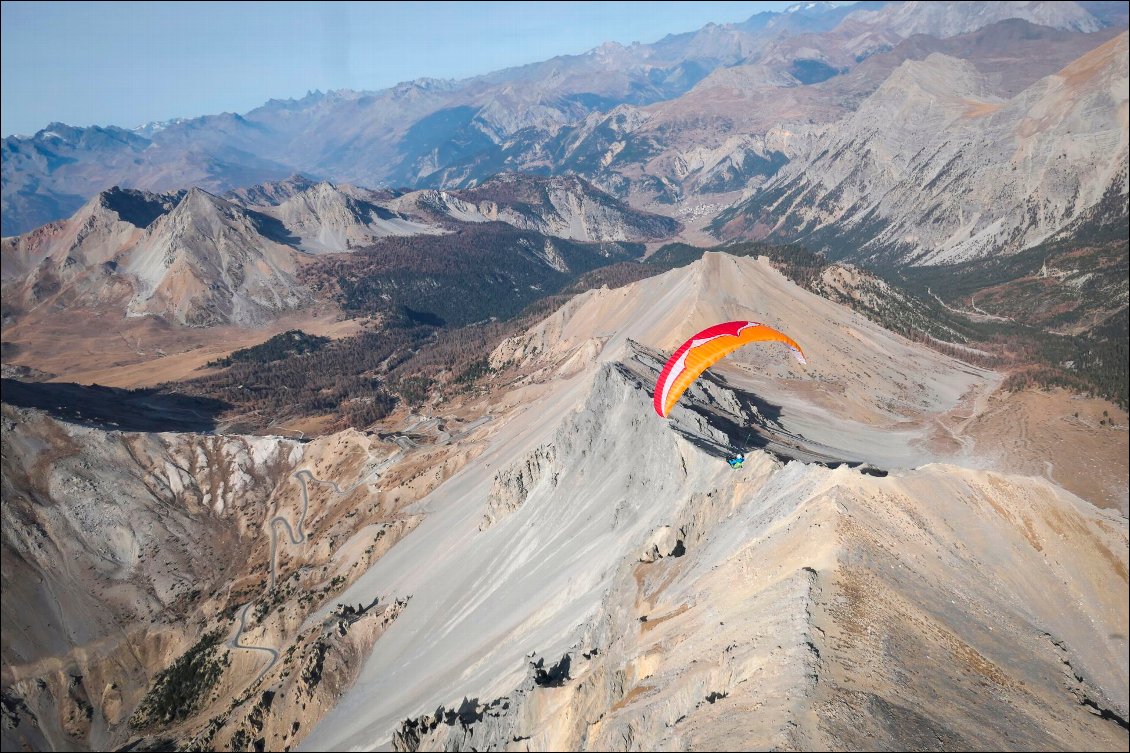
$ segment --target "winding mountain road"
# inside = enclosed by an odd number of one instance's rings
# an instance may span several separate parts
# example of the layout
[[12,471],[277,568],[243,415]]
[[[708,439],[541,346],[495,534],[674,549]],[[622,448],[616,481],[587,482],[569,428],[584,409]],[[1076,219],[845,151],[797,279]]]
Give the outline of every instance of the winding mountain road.
[[[304,528],[309,508],[309,484],[329,486],[339,496],[348,495],[361,486],[376,481],[374,477],[399,460],[405,453],[419,445],[410,440],[404,444],[395,442],[400,449],[376,465],[363,477],[347,489],[342,489],[336,482],[318,479],[307,469],[301,469],[293,473],[292,477],[298,480],[301,486],[302,505],[296,525],[292,527],[288,518],[280,514],[267,521],[270,532],[269,579],[268,593],[277,587],[277,555],[279,526],[285,528],[290,543],[296,546],[304,544],[307,539]],[[270,656],[270,662],[260,671],[255,680],[256,684],[272,668],[279,658],[279,652],[274,648],[245,644],[240,641],[247,628],[246,621],[248,612],[256,602],[252,601],[242,607],[239,617],[239,626],[233,638],[227,644],[234,649],[264,652]],[[453,434],[443,431],[435,444],[449,444],[463,438],[494,417],[488,414],[469,423]],[[405,431],[410,431],[435,418],[418,422]],[[398,438],[409,439],[404,433],[399,433],[392,441]]]
[[[304,527],[309,507],[309,491],[308,482],[331,487],[337,495],[347,495],[361,486],[372,482],[374,476],[399,459],[403,451],[398,451],[375,467],[365,476],[347,489],[341,489],[336,482],[316,479],[308,469],[300,469],[291,475],[301,483],[302,505],[296,526],[292,528],[289,520],[283,514],[272,517],[268,523],[271,535],[270,546],[269,591],[274,590],[277,584],[277,561],[278,529],[280,525],[286,530],[290,543],[297,546],[307,542]],[[239,626],[234,636],[228,643],[230,648],[264,652],[270,656],[270,662],[260,671],[255,680],[256,683],[269,671],[278,660],[279,652],[274,648],[244,644],[240,641],[246,629],[246,615],[255,602],[249,602],[240,611]]]
[[273,666],[277,661],[279,656],[278,651],[272,648],[243,644],[239,641],[246,628],[246,616],[249,609],[253,606],[254,602],[250,602],[241,609],[239,627],[235,635],[229,642],[229,646],[234,649],[240,649],[265,652],[271,656],[270,661],[260,672],[255,679],[254,683],[258,683],[262,678]]

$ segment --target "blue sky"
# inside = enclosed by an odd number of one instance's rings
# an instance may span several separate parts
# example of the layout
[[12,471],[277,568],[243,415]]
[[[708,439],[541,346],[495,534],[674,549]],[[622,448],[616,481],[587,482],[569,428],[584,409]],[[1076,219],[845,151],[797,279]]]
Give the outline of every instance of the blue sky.
[[488,2],[306,3],[172,2],[138,3],[2,2],[0,25],[0,133],[30,134],[56,120],[74,125],[109,124],[132,127],[151,121],[228,111],[245,112],[272,98],[300,97],[312,89],[378,89],[419,77],[462,78],[565,54],[581,53],[606,41],[651,43],[667,34],[693,30],[709,22],[739,22],[762,10],[784,10],[791,2]]

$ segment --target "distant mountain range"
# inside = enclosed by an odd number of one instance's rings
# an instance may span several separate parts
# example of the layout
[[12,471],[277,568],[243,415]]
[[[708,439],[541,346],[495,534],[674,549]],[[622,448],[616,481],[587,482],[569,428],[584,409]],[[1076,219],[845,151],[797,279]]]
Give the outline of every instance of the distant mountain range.
[[[310,303],[315,294],[299,277],[300,268],[315,265],[315,255],[342,253],[373,247],[380,239],[458,236],[468,225],[507,225],[526,234],[508,232],[518,254],[535,269],[563,283],[573,275],[630,254],[619,243],[630,244],[670,237],[681,228],[675,220],[634,210],[577,177],[543,178],[504,175],[467,191],[426,190],[401,194],[314,181],[301,176],[216,196],[200,188],[163,194],[115,187],[99,193],[70,218],[2,241],[4,317],[8,319],[46,302],[55,307],[108,307],[133,316],[155,315],[175,323],[204,326],[226,323],[255,324]],[[572,263],[554,250],[559,246],[578,252]]]
[[[759,188],[792,162],[811,164],[812,150],[832,125],[859,121],[858,112],[907,61],[922,61],[918,77],[929,77],[940,55],[969,62],[979,75],[979,95],[990,102],[1011,98],[1117,35],[1126,23],[1125,4],[1088,2],[918,3],[863,2],[848,6],[806,2],[781,13],[758,13],[742,23],[718,25],[626,47],[611,42],[591,51],[458,81],[421,79],[376,92],[314,92],[299,100],[273,100],[243,115],[229,113],[151,124],[138,128],[49,126],[31,136],[3,139],[2,217],[4,234],[20,233],[70,215],[94,195],[114,185],[160,193],[195,186],[216,194],[299,172],[344,183],[412,188],[470,188],[501,172],[574,173],[641,208],[675,213],[698,201],[726,206]],[[1089,157],[1067,153],[1064,170],[1082,169]],[[953,71],[943,62],[933,76],[944,77]]]
[[946,263],[1018,251],[1044,240],[1082,216],[1109,194],[1126,196],[1128,167],[1127,135],[1128,35],[1123,33],[1010,98],[1000,97],[972,63],[938,53],[900,65],[874,94],[796,157],[748,199],[722,214],[714,226],[726,237],[779,237],[834,251],[833,255],[920,264]]

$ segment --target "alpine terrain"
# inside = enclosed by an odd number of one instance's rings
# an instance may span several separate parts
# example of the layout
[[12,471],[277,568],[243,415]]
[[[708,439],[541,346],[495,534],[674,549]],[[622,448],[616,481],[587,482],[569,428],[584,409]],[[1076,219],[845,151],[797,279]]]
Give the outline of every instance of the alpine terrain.
[[1130,750],[1130,452],[1127,386],[1130,286],[1128,13],[1122,2],[873,2],[800,4],[628,45],[617,43],[457,80],[419,79],[371,92],[341,89],[143,126],[50,124],[31,135],[6,135],[2,148],[0,554],[0,742],[4,750]]

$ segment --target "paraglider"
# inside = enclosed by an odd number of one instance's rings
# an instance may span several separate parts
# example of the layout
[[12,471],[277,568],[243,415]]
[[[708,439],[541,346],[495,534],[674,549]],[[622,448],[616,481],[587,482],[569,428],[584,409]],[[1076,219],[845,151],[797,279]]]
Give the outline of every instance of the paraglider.
[[799,345],[785,334],[758,322],[748,321],[733,321],[710,327],[694,335],[675,351],[659,374],[654,393],[654,408],[660,417],[666,418],[685,390],[709,367],[738,348],[754,342],[780,342],[788,346],[799,363],[805,364],[806,360]]

